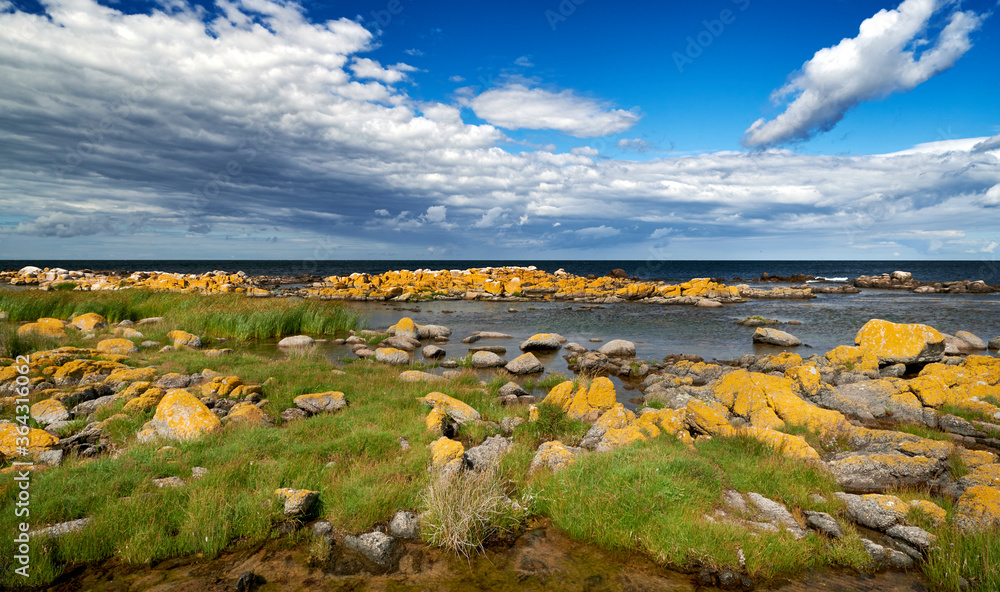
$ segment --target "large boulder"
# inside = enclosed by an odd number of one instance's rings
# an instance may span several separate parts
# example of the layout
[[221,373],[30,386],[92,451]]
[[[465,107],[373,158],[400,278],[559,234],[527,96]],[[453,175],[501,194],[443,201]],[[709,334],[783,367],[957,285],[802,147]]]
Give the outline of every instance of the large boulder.
[[278,346],[284,348],[290,348],[301,347],[301,348],[313,346],[315,344],[315,340],[311,337],[306,335],[298,335],[286,337],[279,341]]
[[182,330],[174,330],[167,333],[167,338],[171,340],[175,348],[192,348],[197,349],[202,347],[202,341],[198,336]]
[[943,359],[945,348],[945,338],[940,332],[929,326],[921,324],[899,324],[879,319],[871,319],[860,329],[855,338],[855,344],[872,352],[882,365],[901,363],[907,364],[935,362]]
[[[22,456],[25,451],[32,457],[56,447],[59,443],[59,438],[54,436],[43,430],[33,428],[29,428],[28,433],[25,435],[20,432],[21,425],[8,422],[0,424],[0,457],[11,459]],[[19,438],[28,437],[28,446],[24,447],[18,442]]]
[[478,351],[473,354],[471,358],[471,364],[473,368],[487,368],[502,367],[506,365],[506,361],[498,355],[492,352],[484,351]]
[[968,488],[959,499],[956,505],[953,520],[958,527],[966,531],[981,530],[987,530],[1000,524],[1000,489],[983,485],[977,485]]
[[865,418],[869,415],[875,418],[888,418],[895,421],[923,423],[923,406],[919,397],[912,393],[904,382],[884,379],[838,385],[834,388],[833,393],[826,393],[820,399],[820,404],[849,415],[854,415]]
[[909,508],[908,504],[896,496],[874,494],[860,495],[838,492],[834,494],[845,503],[847,508],[847,517],[857,524],[876,530],[884,532],[904,520]]
[[755,331],[752,338],[753,343],[760,343],[784,347],[794,347],[802,344],[801,340],[794,336],[786,332],[771,328],[762,327],[758,327]]
[[469,405],[459,400],[439,392],[432,392],[427,395],[417,399],[421,402],[443,412],[453,419],[457,423],[462,424],[481,419],[479,412]]
[[380,348],[375,351],[375,360],[382,363],[397,365],[405,365],[410,363],[410,357],[408,352],[394,348]]
[[157,406],[154,418],[145,424],[136,437],[142,442],[147,442],[157,437],[173,440],[189,440],[218,429],[221,425],[220,419],[200,401],[187,391],[180,389],[173,389],[166,393]]
[[544,367],[541,363],[532,353],[528,352],[521,355],[507,363],[505,367],[507,371],[513,374],[530,374],[539,373],[544,371]]
[[482,444],[468,449],[465,453],[465,461],[467,466],[474,470],[483,470],[497,464],[502,456],[512,444],[512,439],[499,436],[492,436],[485,439]]
[[972,333],[967,331],[958,331],[954,337],[959,342],[958,345],[960,349],[971,350],[983,350],[987,349],[987,343]]
[[389,327],[387,332],[391,335],[407,337],[414,339],[419,339],[419,334],[418,325],[413,320],[408,317],[404,317],[395,324]]
[[81,315],[76,316],[71,319],[70,323],[78,329],[84,331],[92,331],[107,326],[108,323],[105,317],[96,313],[86,313]]
[[100,341],[95,348],[100,352],[123,355],[129,355],[139,352],[139,348],[130,340],[122,338],[114,338]]
[[859,454],[828,462],[828,466],[835,479],[848,492],[881,492],[892,489],[925,485],[939,477],[946,469],[946,462],[922,456],[909,456],[902,454]]
[[16,332],[17,336],[36,335],[44,337],[52,337],[59,338],[67,336],[62,320],[52,318],[40,318],[35,322],[29,323],[19,326]]
[[334,391],[329,392],[300,395],[293,400],[296,407],[310,414],[315,414],[329,412],[335,412],[347,405],[344,392]]
[[525,352],[532,351],[554,351],[560,349],[561,345],[559,338],[555,334],[541,333],[532,336],[520,344],[520,349]]
[[60,421],[64,421],[69,419],[69,413],[65,406],[58,400],[49,398],[38,402],[30,407],[30,415],[41,425],[46,425]]
[[607,356],[626,357],[635,357],[636,353],[635,344],[630,341],[619,339],[615,339],[604,344],[596,351]]
[[529,466],[529,473],[543,469],[547,469],[556,472],[564,468],[575,461],[574,456],[572,451],[562,443],[558,441],[550,441],[542,444],[538,449]]

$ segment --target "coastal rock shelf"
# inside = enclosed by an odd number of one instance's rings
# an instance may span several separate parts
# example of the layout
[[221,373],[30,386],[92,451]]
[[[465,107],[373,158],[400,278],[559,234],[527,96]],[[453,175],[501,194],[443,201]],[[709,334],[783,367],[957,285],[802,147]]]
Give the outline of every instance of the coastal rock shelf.
[[271,292],[257,287],[243,271],[232,274],[221,271],[215,271],[203,274],[183,274],[152,271],[148,272],[136,272],[126,275],[112,272],[104,273],[96,273],[88,270],[80,271],[71,271],[60,268],[42,268],[28,266],[16,271],[0,271],[0,280],[15,286],[35,286],[41,289],[66,289],[86,291],[114,290],[130,288],[142,288],[151,290],[208,293],[240,293],[252,296],[269,296]]

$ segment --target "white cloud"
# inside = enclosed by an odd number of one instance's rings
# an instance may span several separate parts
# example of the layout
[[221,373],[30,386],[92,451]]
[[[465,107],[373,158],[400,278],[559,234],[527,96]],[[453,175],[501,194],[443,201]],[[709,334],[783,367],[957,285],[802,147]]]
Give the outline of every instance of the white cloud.
[[657,239],[662,238],[670,234],[674,230],[671,228],[657,228],[650,234],[649,238],[653,239]]
[[510,129],[552,129],[577,137],[594,137],[617,133],[627,130],[638,122],[640,116],[637,112],[611,108],[609,104],[593,99],[580,96],[571,90],[553,92],[538,88],[531,88],[521,83],[511,83],[497,88],[488,90],[467,101],[477,116],[494,125]]
[[514,61],[515,65],[523,67],[532,67],[535,65],[531,61],[529,56],[520,56]]
[[773,94],[772,98],[776,103],[791,95],[795,97],[782,113],[769,122],[761,118],[746,130],[743,142],[746,146],[765,147],[789,141],[806,139],[818,131],[828,131],[842,119],[848,110],[863,102],[910,90],[934,76],[949,69],[971,46],[970,33],[979,27],[984,17],[971,11],[952,11],[934,43],[925,39],[932,17],[941,10],[951,9],[956,3],[946,0],[904,0],[896,9],[880,11],[863,22],[856,37],[844,39],[837,45],[819,50],[788,83]]
[[997,246],[1000,246],[997,241],[991,241],[989,244],[981,248],[978,252],[989,253],[994,253]]
[[391,214],[385,209],[379,209],[375,210],[375,215],[382,217],[387,217]]
[[449,81],[457,83],[460,83],[465,81],[465,77],[458,75],[453,75],[449,77]]
[[473,227],[478,228],[487,228],[497,226],[499,222],[505,218],[507,210],[499,206],[497,206],[492,208],[482,215],[481,219],[474,224]]
[[619,229],[603,225],[596,227],[590,227],[581,229],[574,231],[575,234],[589,239],[595,239],[606,238],[618,235],[622,232]]
[[446,206],[432,206],[428,208],[424,217],[428,222],[435,223],[441,223],[445,222],[446,214],[447,210]]
[[418,57],[423,56],[424,52],[420,50],[415,48],[410,48],[412,49],[408,49],[404,50],[404,53],[411,56]]
[[616,144],[618,148],[624,151],[633,151],[639,153],[644,153],[653,147],[648,141],[640,139],[620,139]]
[[407,75],[403,72],[416,71],[416,67],[401,63],[396,64],[387,68],[382,67],[377,61],[366,58],[359,58],[355,57],[352,61],[351,68],[358,78],[366,78],[379,80],[388,84],[394,84],[406,79]]

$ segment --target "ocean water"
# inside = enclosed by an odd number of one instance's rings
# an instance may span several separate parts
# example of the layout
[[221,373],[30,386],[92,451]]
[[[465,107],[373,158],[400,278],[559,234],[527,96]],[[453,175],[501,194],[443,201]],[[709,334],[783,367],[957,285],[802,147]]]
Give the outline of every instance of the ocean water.
[[533,266],[552,273],[560,268],[577,275],[604,275],[614,269],[624,269],[630,277],[682,281],[697,277],[721,278],[730,282],[734,278],[753,279],[764,273],[786,276],[799,273],[828,278],[854,278],[861,275],[872,275],[901,270],[912,272],[915,278],[924,281],[982,280],[991,285],[1000,284],[1000,262],[991,259],[967,261],[736,261],[588,260],[478,261],[426,260],[168,260],[7,260],[0,262],[0,269],[15,270],[28,265],[71,269],[142,271],[161,271],[185,273],[202,273],[215,270],[232,272],[241,271],[251,275],[293,276],[308,274],[323,276],[346,275],[354,272],[375,273],[401,269],[463,269],[475,267]]

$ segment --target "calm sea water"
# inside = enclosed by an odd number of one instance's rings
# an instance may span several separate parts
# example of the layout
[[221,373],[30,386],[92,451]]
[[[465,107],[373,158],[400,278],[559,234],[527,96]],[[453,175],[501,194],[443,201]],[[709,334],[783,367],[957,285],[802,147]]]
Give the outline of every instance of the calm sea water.
[[243,271],[249,275],[296,276],[301,274],[328,275],[347,275],[353,272],[376,273],[401,269],[461,269],[492,266],[535,266],[550,273],[560,268],[578,275],[604,275],[616,267],[625,270],[629,275],[645,279],[685,280],[697,277],[723,278],[727,280],[756,278],[765,273],[784,276],[800,273],[830,278],[852,278],[901,270],[912,272],[915,278],[924,281],[982,280],[989,284],[1000,284],[1000,262],[991,260],[961,261],[677,261],[596,260],[584,261],[560,260],[507,261],[395,260],[335,260],[331,261],[273,260],[8,260],[0,262],[0,269],[18,269],[27,265],[73,269],[142,271],[161,271],[187,273],[202,273],[215,270],[232,272]]

